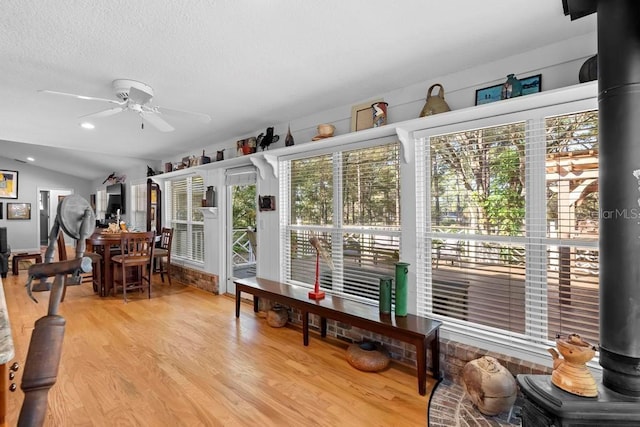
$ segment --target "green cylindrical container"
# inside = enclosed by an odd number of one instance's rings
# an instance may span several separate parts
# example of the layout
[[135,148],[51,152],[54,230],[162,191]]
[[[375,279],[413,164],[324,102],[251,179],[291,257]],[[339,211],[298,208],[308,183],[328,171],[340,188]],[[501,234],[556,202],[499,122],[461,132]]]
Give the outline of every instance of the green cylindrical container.
[[391,314],[392,288],[392,277],[384,276],[380,277],[379,290],[379,309],[380,313],[387,314]]
[[407,283],[408,277],[408,268],[410,264],[402,262],[397,262],[395,265],[395,316],[407,316],[408,285]]

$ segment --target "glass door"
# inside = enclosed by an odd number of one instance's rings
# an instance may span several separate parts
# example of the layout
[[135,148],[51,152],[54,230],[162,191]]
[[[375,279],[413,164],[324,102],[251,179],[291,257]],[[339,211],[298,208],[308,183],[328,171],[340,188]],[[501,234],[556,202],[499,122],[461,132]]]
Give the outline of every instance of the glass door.
[[229,219],[228,231],[229,230],[228,246],[230,263],[230,268],[229,275],[232,279],[256,276],[257,247],[256,228],[256,184],[250,184],[248,185],[230,185],[229,192],[231,199],[229,204],[232,210],[231,214],[227,216]]

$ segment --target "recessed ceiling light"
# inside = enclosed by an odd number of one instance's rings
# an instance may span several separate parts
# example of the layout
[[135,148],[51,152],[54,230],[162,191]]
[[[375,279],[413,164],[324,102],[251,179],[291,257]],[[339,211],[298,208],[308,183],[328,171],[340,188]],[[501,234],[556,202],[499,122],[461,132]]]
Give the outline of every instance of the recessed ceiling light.
[[36,160],[32,157],[27,157],[27,160],[31,162],[33,162]]
[[85,129],[94,129],[95,127],[96,126],[91,123],[87,122],[84,122],[80,124],[81,127]]

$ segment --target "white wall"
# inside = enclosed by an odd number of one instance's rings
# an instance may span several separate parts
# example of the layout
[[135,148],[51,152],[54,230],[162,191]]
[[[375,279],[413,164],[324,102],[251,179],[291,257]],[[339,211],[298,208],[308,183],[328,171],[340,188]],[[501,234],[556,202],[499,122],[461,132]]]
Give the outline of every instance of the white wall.
[[[57,195],[71,192],[81,196],[88,200],[91,193],[91,185],[90,181],[13,160],[0,156],[0,169],[18,171],[18,199],[0,199],[3,204],[3,217],[0,221],[0,226],[6,226],[8,233],[8,241],[12,251],[21,251],[35,249],[40,247],[39,230],[39,190],[51,190],[52,215],[50,219],[50,225],[56,217],[53,208],[57,208]],[[11,202],[26,203],[31,203],[31,220],[6,220],[6,204]]]
[[[433,83],[441,83],[445,89],[445,98],[452,110],[456,110],[473,106],[475,102],[475,90],[489,86],[503,83],[510,72],[521,78],[542,73],[542,90],[545,91],[573,85],[579,83],[578,72],[584,61],[595,54],[597,50],[596,32],[570,39],[487,64],[469,64],[469,68],[431,80],[421,82],[386,93],[373,93],[365,99],[355,100],[349,105],[337,106],[333,109],[298,118],[288,118],[280,123],[274,123],[275,133],[280,135],[280,140],[271,146],[275,148],[284,147],[284,140],[289,124],[296,144],[309,143],[317,133],[317,125],[321,123],[333,123],[336,127],[335,136],[350,132],[351,107],[375,98],[382,98],[389,103],[388,112],[388,123],[403,121],[418,117],[424,105],[427,90]],[[224,149],[225,160],[236,156],[236,140],[258,135],[266,129],[256,129],[254,132],[238,136],[234,140],[219,141],[205,147],[207,155],[215,154],[216,150]],[[175,162],[183,157],[198,154],[193,152],[185,152],[160,162]],[[388,79],[394,79],[391,74]]]

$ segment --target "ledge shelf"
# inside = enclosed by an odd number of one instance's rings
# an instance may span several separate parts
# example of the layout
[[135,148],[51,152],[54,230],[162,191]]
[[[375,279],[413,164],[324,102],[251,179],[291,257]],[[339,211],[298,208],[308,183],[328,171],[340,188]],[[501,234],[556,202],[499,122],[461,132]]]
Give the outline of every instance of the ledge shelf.
[[197,209],[201,210],[205,218],[210,219],[214,219],[218,218],[218,207],[200,207]]
[[265,152],[255,153],[156,175],[150,177],[158,183],[168,179],[196,174],[205,175],[207,170],[230,168],[254,164],[263,180],[271,174],[278,179],[278,162],[280,157],[304,153],[320,146],[324,150],[336,147],[348,147],[352,144],[370,140],[382,140],[389,137],[398,139],[402,146],[402,162],[409,163],[414,161],[413,141],[445,126],[482,119],[491,118],[499,121],[503,116],[541,107],[570,102],[585,101],[585,108],[597,108],[597,81],[547,91],[502,101],[459,109],[444,113],[392,123],[379,127],[337,135],[318,142],[309,141],[287,147],[274,148]]

